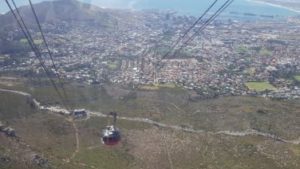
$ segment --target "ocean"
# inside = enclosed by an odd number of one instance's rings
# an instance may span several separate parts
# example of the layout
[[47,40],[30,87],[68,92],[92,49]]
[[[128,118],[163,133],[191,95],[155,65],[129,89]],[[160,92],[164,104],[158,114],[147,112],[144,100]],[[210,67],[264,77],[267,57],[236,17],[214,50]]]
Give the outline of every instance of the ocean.
[[[134,5],[132,1],[130,7],[137,9],[151,9],[172,10],[180,12],[178,13],[183,13],[193,15],[199,15],[214,1],[212,0],[138,0],[134,2]],[[260,15],[264,15],[285,16],[291,16],[299,14],[293,11],[286,9],[269,5],[268,4],[258,3],[254,1],[248,0],[235,0],[233,3],[226,11],[228,13],[232,12],[237,13],[250,13]],[[221,6],[222,2],[226,2],[221,0],[217,5]]]
[[[102,7],[111,8],[126,8],[138,10],[152,9],[167,10],[177,11],[180,14],[199,16],[214,0],[79,0],[81,1],[94,4]],[[233,4],[224,12],[225,15],[228,14],[242,15],[247,14],[264,15],[268,15],[280,17],[291,16],[299,15],[300,13],[284,8],[256,2],[253,0],[235,0]],[[6,5],[5,5],[4,1],[0,2],[0,13],[3,13],[7,11]],[[25,5],[29,2],[26,0],[15,0],[17,4],[21,5]],[[45,0],[31,0],[34,2],[39,2]],[[219,7],[222,2],[226,0],[219,0]]]
[[[208,7],[215,0],[81,0],[83,1],[97,5],[102,7],[111,8],[127,8],[137,10],[142,10],[153,9],[165,11],[176,11],[180,15],[185,15],[200,16]],[[291,16],[296,16],[300,15],[300,13],[286,8],[274,5],[258,2],[254,0],[235,0],[228,9],[222,13],[223,18],[240,19],[253,20],[278,19],[285,18]],[[223,4],[226,0],[220,0],[213,11],[217,11],[215,10]]]

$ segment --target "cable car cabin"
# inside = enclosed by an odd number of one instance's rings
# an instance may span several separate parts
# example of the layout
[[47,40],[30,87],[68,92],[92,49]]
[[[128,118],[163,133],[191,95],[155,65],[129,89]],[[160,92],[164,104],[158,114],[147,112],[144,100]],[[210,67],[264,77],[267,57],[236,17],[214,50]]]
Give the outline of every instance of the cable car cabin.
[[73,110],[74,111],[70,114],[76,119],[82,119],[87,118],[87,113],[85,109],[77,109]]
[[112,126],[107,126],[102,132],[102,143],[106,145],[112,146],[117,144],[119,143],[121,139],[121,135],[120,132],[115,126],[111,125]]

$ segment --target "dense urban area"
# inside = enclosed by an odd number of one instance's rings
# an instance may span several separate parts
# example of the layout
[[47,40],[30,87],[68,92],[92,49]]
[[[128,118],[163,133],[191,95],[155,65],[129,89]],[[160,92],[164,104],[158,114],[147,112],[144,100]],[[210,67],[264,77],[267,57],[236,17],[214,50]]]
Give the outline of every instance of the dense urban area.
[[[123,21],[117,21],[103,29],[99,29],[97,26],[63,22],[59,24],[45,24],[46,35],[54,55],[55,61],[59,67],[59,74],[65,78],[89,84],[100,84],[108,81],[112,83],[130,84],[134,87],[153,88],[158,85],[170,86],[178,86],[197,91],[201,97],[214,97],[220,95],[239,95],[256,94],[279,98],[298,98],[300,94],[299,81],[300,64],[299,35],[299,18],[290,18],[285,20],[253,21],[247,21],[230,19],[226,20],[217,20],[206,29],[201,35],[185,46],[182,50],[178,50],[163,58],[168,51],[171,45],[195,19],[194,17],[180,16],[172,13],[146,12],[141,17],[140,13],[131,12],[135,24],[127,24]],[[25,52],[21,51],[17,53],[7,53],[1,55],[1,72],[17,71],[25,76],[42,73],[32,51]],[[22,38],[21,33],[18,29],[12,29],[7,34],[7,40],[16,40],[26,48],[27,40]],[[42,47],[40,37],[36,33],[35,42]],[[45,54],[48,66],[52,66],[49,57]]]

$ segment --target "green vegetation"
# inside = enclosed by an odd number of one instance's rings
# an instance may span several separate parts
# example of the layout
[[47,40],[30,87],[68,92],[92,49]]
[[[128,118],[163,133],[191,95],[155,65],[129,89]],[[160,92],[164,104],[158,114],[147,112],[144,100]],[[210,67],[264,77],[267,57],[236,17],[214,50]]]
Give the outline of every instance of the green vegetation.
[[[292,136],[283,131],[289,127],[291,127],[292,123],[288,123],[281,117],[280,110],[287,109],[291,116],[296,113],[297,103],[288,104],[284,102],[271,101],[259,98],[245,97],[238,97],[218,98],[218,99],[189,102],[189,95],[188,91],[181,89],[177,87],[173,88],[164,87],[154,90],[135,89],[133,92],[131,89],[122,89],[128,91],[121,95],[117,86],[108,91],[108,87],[90,86],[74,85],[64,85],[70,100],[66,101],[71,104],[76,108],[83,108],[104,113],[112,111],[120,112],[120,116],[135,117],[142,117],[174,125],[183,125],[192,126],[198,129],[203,129],[211,131],[224,130],[222,129],[233,130],[244,130],[251,126],[267,132],[270,131],[277,133],[279,135]],[[14,88],[31,93],[40,101],[45,105],[56,105],[60,101],[52,88],[43,83],[41,87],[36,84],[19,84],[16,86],[5,88]],[[273,117],[278,116],[276,119],[280,119],[286,122],[278,121],[276,125],[270,126],[258,124],[268,124],[270,121],[275,122],[269,115],[266,120],[270,120],[268,123],[259,121],[250,123],[251,120],[257,121],[255,112],[259,110],[267,110],[273,113]],[[241,123],[232,123],[237,116],[246,120]],[[218,119],[223,114],[227,114],[225,119]],[[222,120],[216,123],[210,123],[217,120]],[[248,114],[250,117],[243,117]],[[134,97],[128,97],[134,95]]]
[[[41,39],[35,39],[34,42],[36,45],[41,45],[43,42],[43,40]],[[28,43],[27,39],[23,38],[19,40],[21,41],[20,42],[23,44],[27,44]]]
[[114,169],[119,168],[126,169],[126,168],[130,169],[130,164],[134,162],[132,157],[131,157],[127,154],[119,150],[114,150],[107,148],[103,147],[99,147],[91,150],[83,150],[77,155],[75,160],[79,162],[83,162],[92,166],[97,166],[97,168]]
[[7,58],[6,56],[0,54],[0,62],[4,62]]
[[256,68],[254,67],[253,67],[246,69],[245,72],[246,73],[250,75],[250,76],[254,76],[256,72]]
[[5,119],[7,121],[17,117],[21,118],[22,117],[26,117],[30,115],[31,114],[36,112],[37,111],[31,108],[27,101],[27,100],[21,97],[14,94],[5,94],[0,92],[0,122],[1,120],[1,119]]
[[0,54],[0,60],[2,60],[6,59],[6,56]]
[[20,40],[21,43],[26,43],[27,44],[28,43],[27,39],[23,38],[21,39]]
[[35,41],[34,39],[34,43],[38,45],[41,45],[43,42],[44,41],[40,39],[36,39]]
[[259,52],[259,55],[262,56],[271,56],[272,54],[273,53],[269,50],[265,48],[261,48]]
[[294,79],[299,82],[300,82],[300,75],[296,76],[294,76]]
[[160,89],[159,86],[153,85],[143,85],[139,86],[140,89],[145,90],[159,90]]
[[243,46],[239,46],[237,49],[237,53],[241,54],[245,54],[249,52],[247,51],[249,51],[247,47]]
[[[100,137],[101,130],[107,123],[107,118],[91,117],[87,120],[75,121],[79,131],[80,147],[79,151],[69,163],[63,161],[74,153],[75,147],[74,130],[71,123],[62,116],[40,111],[32,108],[26,98],[14,94],[0,93],[0,121],[8,122],[9,125],[16,129],[18,135],[35,151],[44,155],[55,168],[71,169],[76,168],[80,169],[91,168],[122,168],[126,169],[149,168],[170,168],[170,158],[174,168],[220,168],[229,169],[236,168],[251,169],[255,168],[274,169],[281,169],[284,163],[288,169],[296,169],[299,159],[299,146],[277,142],[272,139],[256,136],[235,137],[224,135],[217,135],[206,133],[188,133],[154,126],[149,124],[118,119],[117,125],[122,131],[122,143],[115,147],[107,147],[101,144]],[[296,129],[300,125],[297,117],[300,107],[299,100],[287,101],[278,101],[253,97],[221,97],[216,99],[188,102],[189,95],[188,91],[173,86],[176,85],[167,84],[156,90],[122,89],[118,87],[108,90],[108,87],[90,86],[66,84],[68,94],[75,107],[98,111],[104,113],[110,111],[118,111],[120,116],[139,117],[148,118],[168,124],[186,126],[212,132],[225,130],[232,131],[243,131],[249,129],[255,129],[262,132],[270,133],[289,140],[299,138],[300,131]],[[28,82],[7,87],[32,93],[44,105],[54,105],[58,100],[54,92],[47,82]],[[15,162],[28,149],[20,147],[16,150],[0,136],[0,151],[11,152],[7,154]],[[287,159],[277,154],[286,153]],[[134,92],[136,97],[126,97]],[[14,169],[21,168],[17,165],[10,166]],[[126,91],[122,95],[122,90],[130,90],[129,95]],[[7,148],[3,151],[1,147]]]
[[250,90],[254,90],[260,92],[268,90],[274,91],[277,90],[274,86],[267,82],[248,82],[245,84]]
[[295,145],[291,147],[291,149],[296,156],[300,157],[300,146]]
[[162,88],[169,88],[173,89],[177,87],[174,83],[164,83],[166,84],[159,83],[155,83],[157,84],[147,85],[141,85],[139,88],[143,90],[158,90]]
[[116,60],[117,61],[109,61],[107,64],[108,68],[112,70],[114,70],[118,69],[120,65],[120,61]]

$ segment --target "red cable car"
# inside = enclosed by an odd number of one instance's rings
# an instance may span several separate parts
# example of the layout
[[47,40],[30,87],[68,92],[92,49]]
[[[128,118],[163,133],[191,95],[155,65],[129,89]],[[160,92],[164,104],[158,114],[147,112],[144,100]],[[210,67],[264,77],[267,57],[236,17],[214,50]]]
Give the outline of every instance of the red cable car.
[[115,127],[117,115],[117,113],[113,112],[111,112],[108,114],[113,116],[113,125],[110,125],[106,126],[106,127],[102,132],[102,143],[106,145],[112,146],[118,144],[120,142],[121,138],[121,134],[118,128]]

